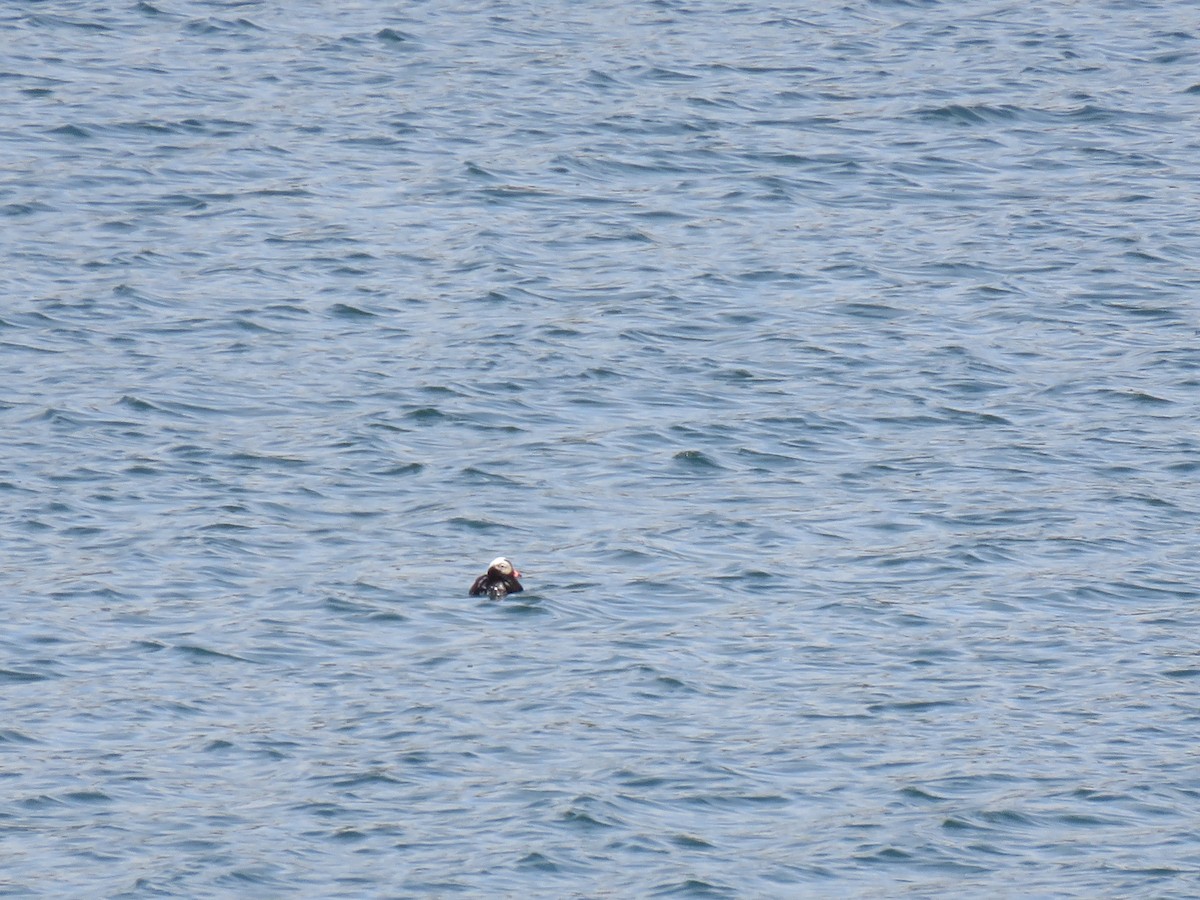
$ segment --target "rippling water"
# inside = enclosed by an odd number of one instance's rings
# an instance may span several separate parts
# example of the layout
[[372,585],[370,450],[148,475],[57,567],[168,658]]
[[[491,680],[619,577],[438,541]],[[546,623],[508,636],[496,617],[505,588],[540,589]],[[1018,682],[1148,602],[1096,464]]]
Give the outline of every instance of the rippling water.
[[[917,893],[1194,896],[1200,888],[1196,518],[1199,506],[1200,12],[1175,3],[852,2],[841,4],[616,3],[57,2],[13,5],[1,13],[0,322],[0,537],[0,894],[16,896],[874,896]],[[525,571],[526,593],[496,604],[465,597],[468,584],[500,552]]]

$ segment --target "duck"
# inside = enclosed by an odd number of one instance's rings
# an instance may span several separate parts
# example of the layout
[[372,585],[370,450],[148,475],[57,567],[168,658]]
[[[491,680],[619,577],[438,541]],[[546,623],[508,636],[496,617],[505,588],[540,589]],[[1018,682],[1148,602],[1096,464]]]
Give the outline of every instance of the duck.
[[523,591],[523,587],[518,580],[521,574],[506,557],[498,557],[489,563],[487,571],[476,579],[469,590],[469,596],[479,596],[486,595],[493,600],[500,600],[509,594]]

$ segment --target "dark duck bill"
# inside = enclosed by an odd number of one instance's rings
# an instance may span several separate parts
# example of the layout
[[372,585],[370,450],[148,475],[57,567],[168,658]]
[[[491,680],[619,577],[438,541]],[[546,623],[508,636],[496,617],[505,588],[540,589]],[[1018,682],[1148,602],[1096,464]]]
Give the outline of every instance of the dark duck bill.
[[494,600],[500,599],[511,593],[522,592],[523,588],[519,581],[520,573],[506,557],[498,557],[491,562],[486,572],[475,580],[469,591],[470,596],[481,596],[486,595]]

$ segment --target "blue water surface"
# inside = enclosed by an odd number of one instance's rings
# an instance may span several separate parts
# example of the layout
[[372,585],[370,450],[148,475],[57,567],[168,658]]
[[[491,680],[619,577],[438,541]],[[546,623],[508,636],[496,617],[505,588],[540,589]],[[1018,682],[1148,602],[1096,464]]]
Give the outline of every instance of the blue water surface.
[[[0,11],[0,896],[23,897],[569,897],[1194,896],[1199,892],[1200,568],[1200,11],[1179,3],[850,0],[844,3],[262,2],[255,0],[45,0]],[[471,581],[500,553],[523,570],[526,592],[497,603],[465,596]]]

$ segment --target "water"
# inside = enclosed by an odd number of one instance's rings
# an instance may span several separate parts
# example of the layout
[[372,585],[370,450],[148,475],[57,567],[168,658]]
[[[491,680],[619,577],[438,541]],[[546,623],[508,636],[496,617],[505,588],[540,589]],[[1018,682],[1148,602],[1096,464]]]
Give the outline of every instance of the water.
[[[852,2],[840,5],[432,3],[63,2],[11,6],[0,15],[2,554],[0,587],[0,894],[7,896],[856,896],[927,895],[1194,896],[1200,887],[1196,517],[1198,506],[1200,12],[1170,3]],[[488,559],[503,552],[525,572],[526,593],[497,604],[464,596]]]

